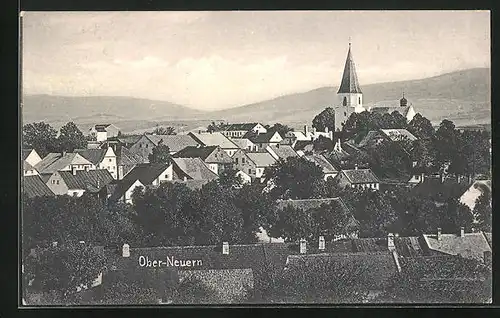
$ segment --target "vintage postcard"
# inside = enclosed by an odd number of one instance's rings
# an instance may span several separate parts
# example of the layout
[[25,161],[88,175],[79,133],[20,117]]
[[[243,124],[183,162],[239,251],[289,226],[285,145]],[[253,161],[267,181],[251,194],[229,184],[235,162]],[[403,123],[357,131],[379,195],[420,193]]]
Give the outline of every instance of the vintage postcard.
[[355,11],[25,12],[20,15],[22,137],[20,147],[22,249],[20,306],[149,305],[162,306],[255,304],[371,304],[492,303],[492,243],[490,11]]

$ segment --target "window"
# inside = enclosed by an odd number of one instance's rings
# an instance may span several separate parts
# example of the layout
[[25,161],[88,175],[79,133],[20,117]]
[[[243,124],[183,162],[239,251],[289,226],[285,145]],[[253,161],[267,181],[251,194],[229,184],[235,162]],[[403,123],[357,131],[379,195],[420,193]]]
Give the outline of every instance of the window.
[[347,99],[345,96],[343,99],[343,106],[347,106]]
[[139,148],[142,148],[142,144],[139,144]]
[[109,157],[108,162],[112,162],[112,159],[110,158]]
[[344,116],[347,116],[347,114],[348,113],[344,112]]
[[148,148],[148,144],[144,145],[147,147],[145,148]]
[[358,100],[358,104],[361,104],[361,97],[359,97]]
[[241,161],[243,165],[245,162],[245,158],[242,158]]
[[251,174],[251,169],[248,169],[248,173]]
[[59,185],[59,180],[56,180],[56,184]]
[[55,184],[55,180],[51,180],[51,184]]

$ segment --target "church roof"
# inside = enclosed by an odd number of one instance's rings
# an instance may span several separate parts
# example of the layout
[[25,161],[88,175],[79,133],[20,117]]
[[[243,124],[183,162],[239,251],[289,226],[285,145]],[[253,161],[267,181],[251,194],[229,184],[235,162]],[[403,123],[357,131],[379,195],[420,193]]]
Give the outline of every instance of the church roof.
[[349,48],[344,70],[340,87],[337,94],[344,93],[362,93],[360,89],[354,63],[351,52],[351,46],[349,43]]

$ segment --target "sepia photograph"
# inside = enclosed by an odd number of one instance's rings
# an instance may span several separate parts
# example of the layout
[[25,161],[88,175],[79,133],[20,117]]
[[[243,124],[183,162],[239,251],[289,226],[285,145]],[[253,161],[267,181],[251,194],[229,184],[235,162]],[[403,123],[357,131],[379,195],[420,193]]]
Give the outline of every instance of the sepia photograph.
[[24,11],[20,13],[19,51],[21,137],[19,145],[20,213],[20,307],[67,306],[208,306],[406,304],[492,304],[491,42],[489,10],[386,11]]

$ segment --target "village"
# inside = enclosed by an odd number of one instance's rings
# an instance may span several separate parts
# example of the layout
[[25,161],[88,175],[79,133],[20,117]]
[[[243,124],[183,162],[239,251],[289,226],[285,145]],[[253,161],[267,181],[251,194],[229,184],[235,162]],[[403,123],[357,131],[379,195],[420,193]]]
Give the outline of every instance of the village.
[[178,133],[171,127],[157,127],[142,135],[127,135],[112,123],[96,123],[89,131],[81,132],[73,122],[62,127],[59,134],[44,122],[24,125],[22,155],[23,301],[26,305],[49,304],[187,304],[298,303],[491,302],[491,137],[488,131],[458,129],[447,119],[435,128],[401,92],[398,107],[365,107],[349,42],[346,62],[335,101],[298,131],[279,123],[273,125],[250,121],[241,123],[214,122],[203,130]]

